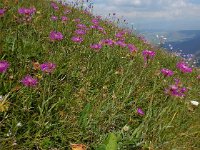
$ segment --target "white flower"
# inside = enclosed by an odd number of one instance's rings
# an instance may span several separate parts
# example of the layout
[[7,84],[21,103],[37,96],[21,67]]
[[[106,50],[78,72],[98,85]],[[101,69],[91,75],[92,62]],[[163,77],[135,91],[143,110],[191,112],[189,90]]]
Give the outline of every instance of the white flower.
[[20,122],[19,123],[18,122],[16,126],[18,127],[21,127],[22,125],[22,123]]
[[123,131],[127,131],[131,128],[127,125],[126,125],[122,128]]
[[190,103],[194,106],[198,106],[199,104],[199,102],[195,101],[190,101]]

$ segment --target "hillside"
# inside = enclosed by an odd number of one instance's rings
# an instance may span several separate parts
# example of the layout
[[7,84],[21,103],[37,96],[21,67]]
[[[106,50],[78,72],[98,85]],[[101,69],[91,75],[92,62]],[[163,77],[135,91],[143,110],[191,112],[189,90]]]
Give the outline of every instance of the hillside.
[[200,120],[199,116],[200,110],[199,104],[200,70],[190,66],[186,63],[188,60],[180,58],[161,49],[157,49],[141,37],[127,30],[119,27],[109,20],[104,20],[99,16],[93,16],[90,12],[90,8],[84,9],[81,4],[77,3],[72,6],[45,0],[36,0],[18,1],[0,0],[0,127],[0,150],[65,150],[69,149],[76,150],[138,150],[146,149],[153,150],[169,150],[173,149],[182,150],[197,150],[200,146]]

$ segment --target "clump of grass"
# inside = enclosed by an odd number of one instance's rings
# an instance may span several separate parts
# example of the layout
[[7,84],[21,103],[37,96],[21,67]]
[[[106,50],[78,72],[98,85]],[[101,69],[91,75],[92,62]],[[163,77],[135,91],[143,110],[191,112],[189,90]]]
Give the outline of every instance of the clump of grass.
[[[92,149],[111,147],[128,150],[135,149],[198,149],[200,134],[199,116],[200,110],[198,106],[200,85],[199,74],[199,68],[190,68],[182,59],[154,47],[143,39],[132,33],[96,16],[81,8],[76,6],[63,5],[59,3],[42,0],[16,1],[1,1],[0,6],[1,11],[0,18],[0,26],[1,30],[0,37],[0,140],[0,149],[69,149],[72,143],[81,143]],[[109,146],[113,139],[114,146]]]

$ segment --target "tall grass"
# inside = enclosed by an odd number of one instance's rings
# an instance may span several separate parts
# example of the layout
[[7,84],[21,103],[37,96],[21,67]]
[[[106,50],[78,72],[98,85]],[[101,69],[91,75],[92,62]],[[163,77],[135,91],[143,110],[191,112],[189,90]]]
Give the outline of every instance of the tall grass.
[[[58,3],[53,3],[45,0],[11,1],[0,0],[0,8],[6,10],[0,17],[0,61],[7,61],[9,65],[8,69],[1,67],[5,70],[0,73],[0,149],[4,150],[17,149],[71,149],[71,144],[82,144],[86,145],[88,149],[122,149],[126,150],[143,149],[159,149],[194,150],[200,148],[200,121],[199,116],[200,112],[200,108],[191,103],[192,100],[199,101],[200,93],[200,81],[198,77],[200,73],[199,68],[192,68],[192,72],[186,73],[176,66],[177,62],[186,61],[153,46],[142,39],[135,34],[120,28],[108,20],[103,20],[76,6],[63,5]],[[77,29],[77,24],[82,24],[86,25],[86,34],[81,36],[84,42],[78,43],[74,42],[72,39]],[[166,92],[170,85],[174,85],[174,79],[179,79],[178,88],[184,88],[188,89],[181,96],[175,94],[170,91]],[[21,8],[33,8],[37,9],[31,14],[21,14],[17,11]],[[167,68],[175,72],[171,77],[164,76],[161,72],[162,68]],[[50,31],[60,32],[64,37],[60,39],[50,37]],[[49,71],[40,66],[47,62],[57,65]],[[22,81],[27,74],[38,81],[34,84],[31,80],[26,81],[27,85]],[[154,56],[144,56],[144,50],[155,52]],[[105,43],[104,39],[112,39],[113,44],[110,46]],[[130,51],[126,44],[133,44],[136,49]],[[90,45],[99,43],[102,47],[94,49]],[[67,21],[61,21],[62,16],[67,17]],[[52,16],[58,17],[58,19],[53,21]],[[119,33],[121,37],[115,36]],[[190,66],[185,66],[186,70]],[[139,108],[143,112],[138,112]]]

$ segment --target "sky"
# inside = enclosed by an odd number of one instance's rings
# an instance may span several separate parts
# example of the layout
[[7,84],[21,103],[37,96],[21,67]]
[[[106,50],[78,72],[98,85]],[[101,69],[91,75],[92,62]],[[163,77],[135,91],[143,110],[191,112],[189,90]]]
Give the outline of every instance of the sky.
[[133,27],[138,30],[200,30],[200,0],[89,0],[94,4],[93,13],[98,15],[107,16],[110,14],[116,13],[116,17],[122,20],[126,19],[129,25]]

